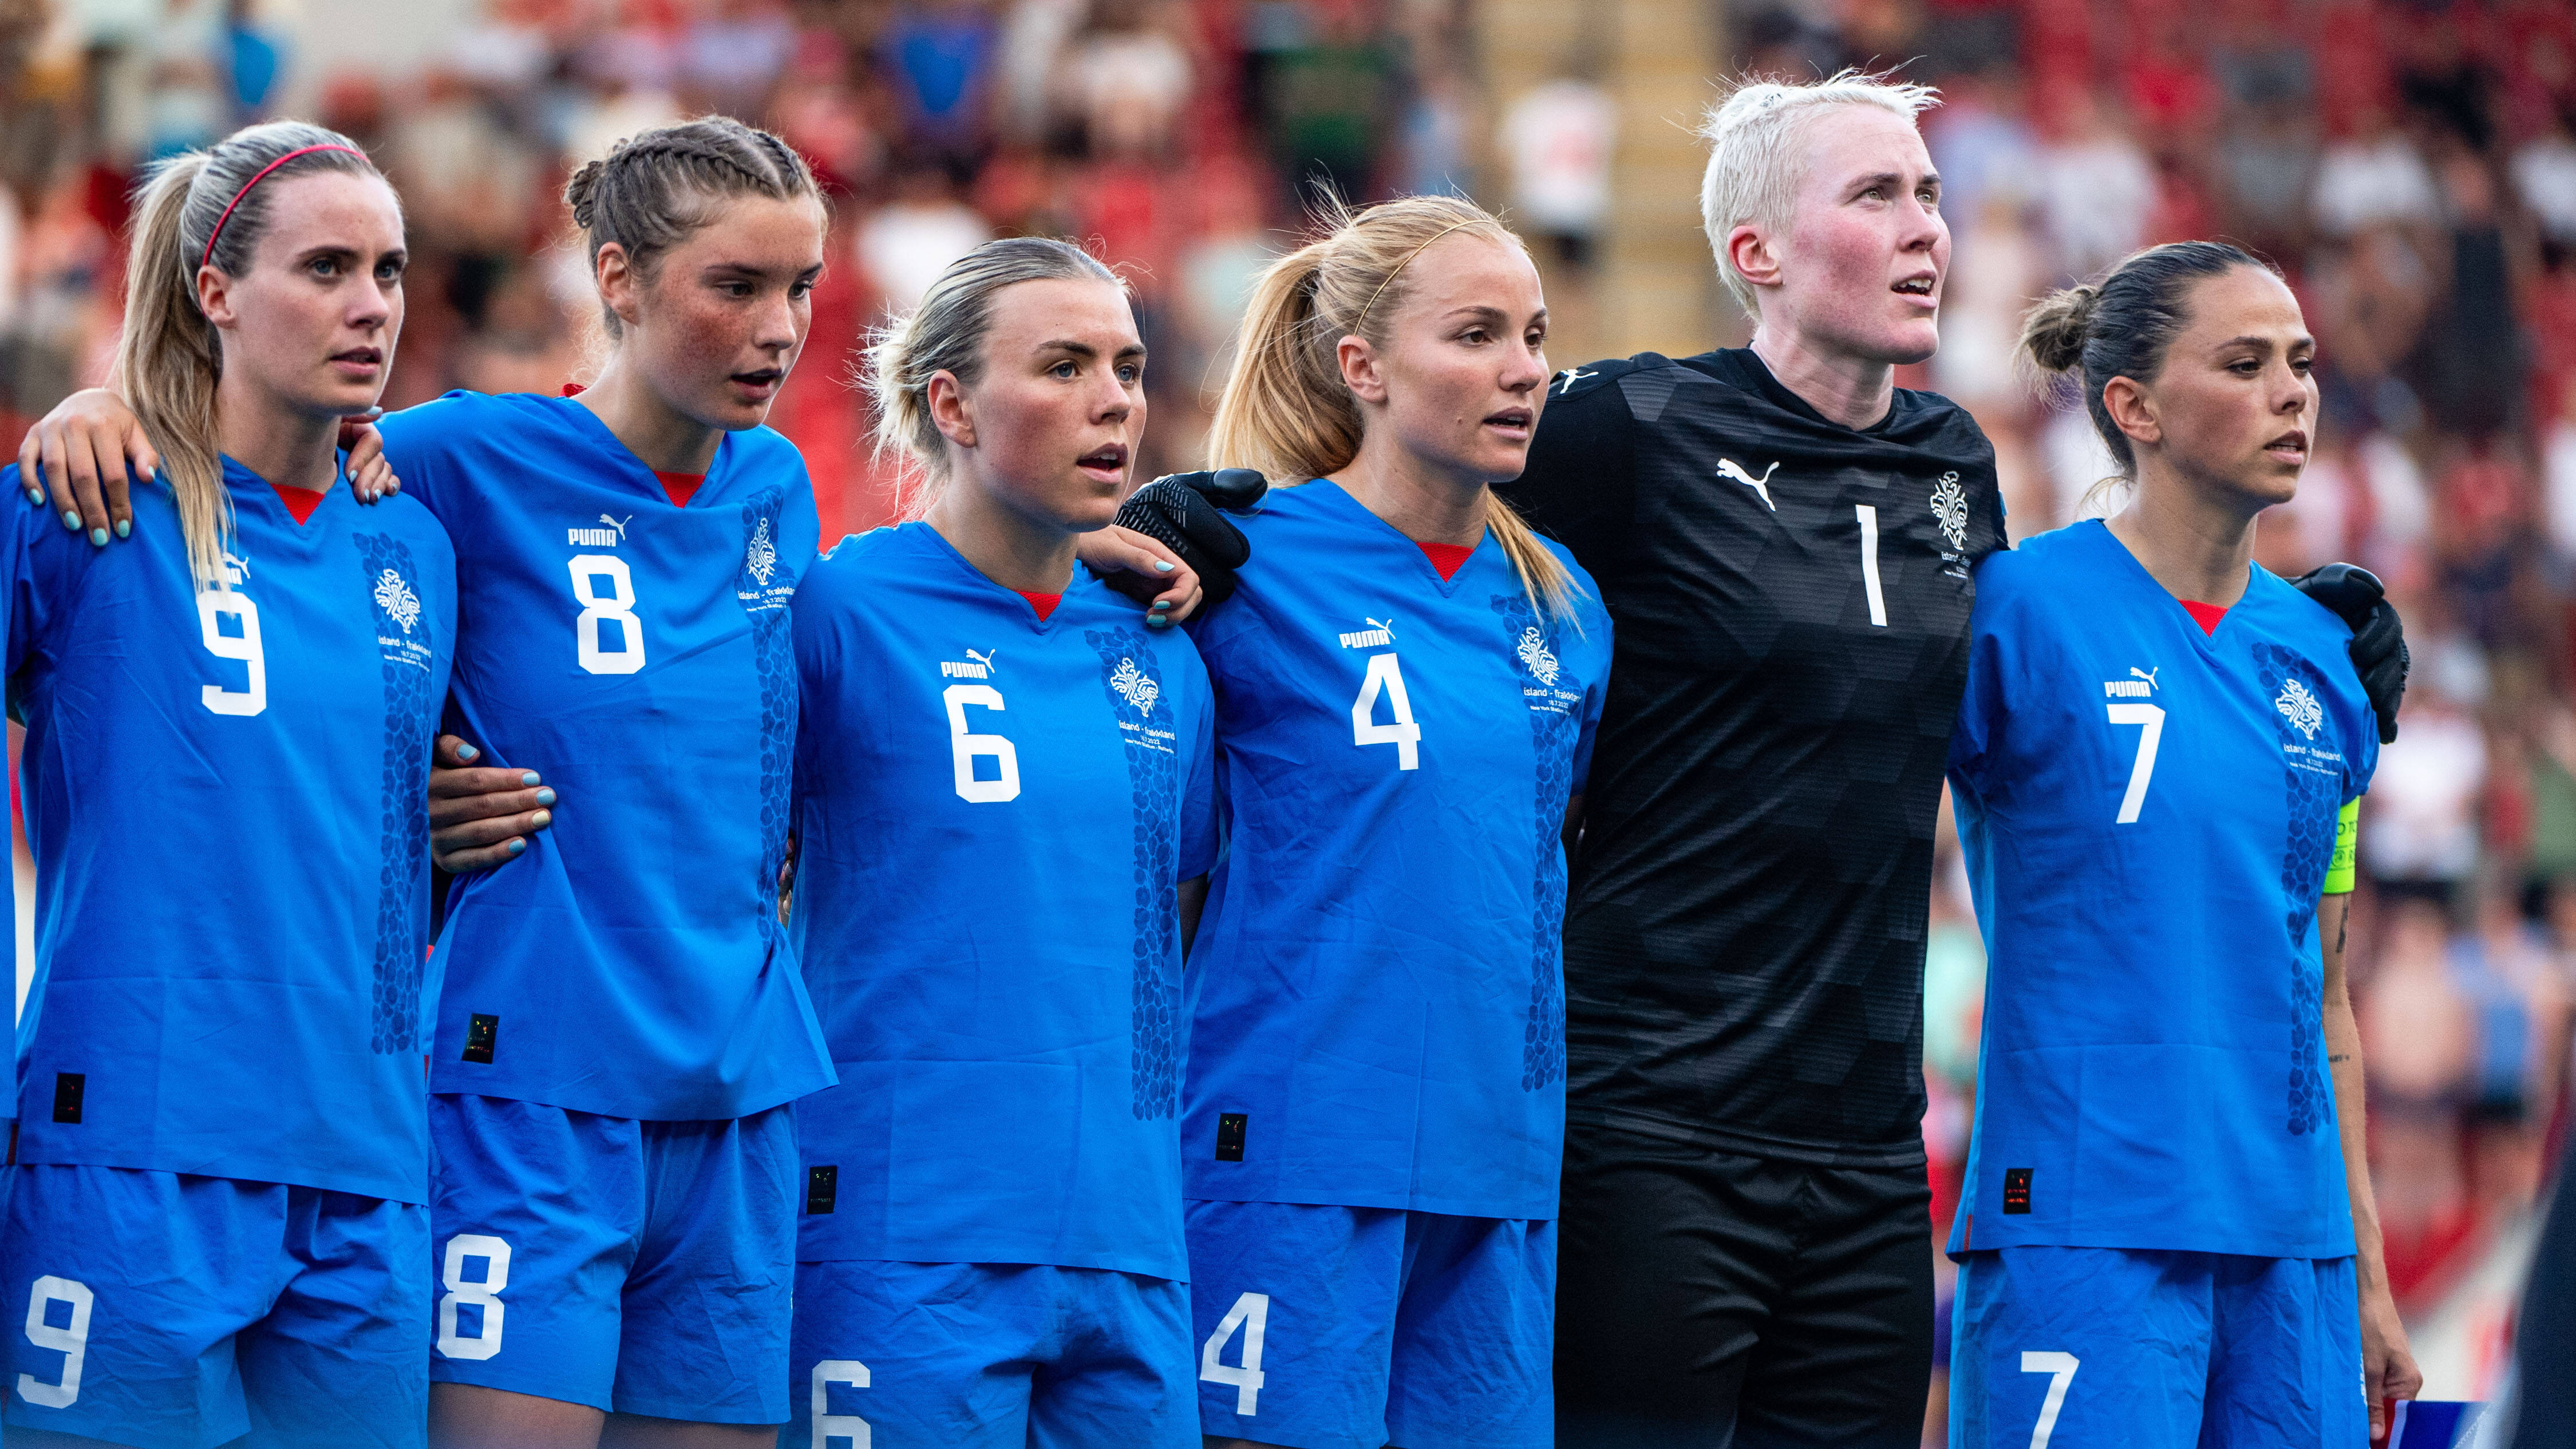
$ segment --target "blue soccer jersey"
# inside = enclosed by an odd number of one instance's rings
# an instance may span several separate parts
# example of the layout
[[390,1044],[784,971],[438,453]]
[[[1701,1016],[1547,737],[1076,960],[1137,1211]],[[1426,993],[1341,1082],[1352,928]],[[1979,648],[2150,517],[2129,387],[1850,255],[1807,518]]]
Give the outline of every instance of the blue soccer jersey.
[[1205,668],[1185,634],[1148,635],[1133,604],[1084,576],[1042,623],[1027,600],[981,575],[928,524],[913,523],[848,539],[817,565],[798,598],[795,641],[804,699],[797,768],[799,864],[792,922],[841,1085],[796,1107],[807,1197],[799,1258],[1042,1264],[1185,1278],[1176,1117],[1185,1036],[1175,884],[1208,871],[1214,854],[1211,703]]
[[1484,1217],[1553,1218],[1556,1207],[1565,1077],[1561,925],[1567,880],[1560,834],[1569,794],[1581,791],[1611,658],[1611,627],[1589,578],[1552,542],[1581,592],[1572,622],[1537,611],[1500,545],[1489,533],[1446,581],[1417,546],[1328,480],[1274,491],[1246,528],[1254,548],[1237,596],[1193,629],[1219,695],[1220,786],[1227,803],[1228,858],[1216,875],[1189,972],[1193,1018],[1182,1145],[1191,1198],[1407,1209]]
[[451,726],[482,749],[488,763],[538,770],[564,803],[521,858],[457,883],[438,947],[446,978],[433,1051],[432,1090],[523,1100],[649,1121],[741,1118],[828,1085],[833,1076],[776,912],[797,701],[788,602],[814,555],[818,525],[805,470],[792,444],[766,427],[725,434],[704,482],[684,508],[586,406],[569,399],[455,393],[382,420],[388,459],[455,540],[461,627]]
[[2378,755],[2375,719],[2347,658],[2348,627],[2262,568],[2209,635],[2100,522],[2086,522],[2029,540],[1979,567],[1968,683],[1949,759],[1961,835],[1990,959],[1974,1137],[1952,1251],[2034,1245],[2197,1251],[2269,1257],[2333,1258],[2355,1251],[2332,1086],[2322,1041],[2322,961],[2315,916],[2343,804],[2364,792]]
[[127,1167],[304,1186],[420,1204],[428,1199],[423,1059],[436,984],[424,966],[429,873],[424,781],[456,632],[453,560],[446,532],[416,501],[398,498],[370,508],[334,486],[300,525],[268,484],[227,458],[223,466],[235,522],[220,588],[197,591],[169,488],[136,485],[132,542],[100,551],[38,507],[8,513],[6,554],[19,560],[10,617],[11,701],[29,730],[21,763],[25,817],[38,877],[35,981],[19,1026],[21,1162]]

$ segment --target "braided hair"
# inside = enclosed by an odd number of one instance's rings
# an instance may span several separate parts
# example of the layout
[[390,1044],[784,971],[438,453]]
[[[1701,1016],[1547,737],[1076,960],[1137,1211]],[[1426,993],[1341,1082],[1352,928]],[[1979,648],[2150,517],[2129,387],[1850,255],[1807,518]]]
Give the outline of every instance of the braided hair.
[[[718,218],[727,199],[751,194],[782,201],[821,196],[809,166],[782,138],[729,117],[711,116],[646,131],[616,143],[605,157],[585,162],[568,180],[563,195],[586,239],[594,274],[600,249],[611,242],[621,246],[638,275],[649,280],[659,256]],[[621,335],[621,319],[603,306],[604,324],[611,338]]]

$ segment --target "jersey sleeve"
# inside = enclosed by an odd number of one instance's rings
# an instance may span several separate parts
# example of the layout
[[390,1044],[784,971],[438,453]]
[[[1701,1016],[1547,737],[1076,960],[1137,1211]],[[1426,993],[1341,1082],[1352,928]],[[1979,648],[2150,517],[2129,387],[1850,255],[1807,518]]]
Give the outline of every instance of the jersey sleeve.
[[1981,592],[1972,617],[1968,671],[1950,742],[1947,771],[1954,782],[1968,792],[1982,796],[1986,778],[1985,761],[1998,741],[2007,711],[2007,657],[2011,652],[2005,632],[2011,614],[1986,586],[1991,571],[1981,564],[1978,570]]
[[797,486],[791,489],[779,515],[781,560],[790,564],[799,578],[816,562],[819,550],[819,516],[809,476],[800,452],[782,438],[786,454],[784,461],[792,462]]
[[1605,666],[1588,682],[1576,741],[1570,764],[1570,794],[1579,795],[1586,789],[1597,729],[1605,708],[1608,678],[1607,662],[1613,657],[1613,622],[1605,610],[1595,607],[1587,611],[1592,616],[1584,620],[1584,627],[1593,635],[1593,646]]
[[441,398],[382,416],[375,424],[382,439],[386,461],[398,477],[403,494],[419,501],[443,522],[447,518],[455,483],[440,442],[442,437],[459,435],[470,426],[463,411],[477,400],[453,392]]
[[1624,361],[1574,369],[1559,378],[1576,377],[1574,384],[1554,383],[1564,394],[1550,397],[1543,408],[1521,477],[1496,489],[1534,528],[1564,544],[1587,571],[1604,578],[1615,574],[1628,549],[1636,510],[1633,421],[1616,379],[1631,367]]

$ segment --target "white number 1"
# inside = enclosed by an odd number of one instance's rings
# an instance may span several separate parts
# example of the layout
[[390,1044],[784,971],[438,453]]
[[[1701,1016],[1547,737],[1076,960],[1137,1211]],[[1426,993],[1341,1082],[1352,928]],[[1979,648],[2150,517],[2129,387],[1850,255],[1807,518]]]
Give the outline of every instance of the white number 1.
[[[1351,711],[1355,747],[1391,743],[1398,747],[1399,770],[1410,771],[1419,768],[1418,745],[1422,733],[1411,712],[1408,694],[1394,652],[1370,655],[1362,687]],[[1382,692],[1391,709],[1392,723],[1380,725],[1372,718]]]
[[2123,824],[2137,822],[2154,768],[2165,713],[2158,705],[2139,703],[2114,703],[2106,706],[2110,723],[2114,725],[2143,725],[2143,729],[2130,778],[2115,823]]
[[1855,512],[1860,526],[1863,576],[1872,626],[1886,627],[1888,622],[1878,563],[1878,521],[1875,507],[1871,505],[1855,505]]
[[2080,1366],[2080,1361],[2072,1354],[2060,1351],[2025,1351],[2021,1356],[2020,1366],[2023,1373],[2048,1373],[2052,1376],[2030,1443],[2030,1449],[2047,1449],[2071,1381]]
[[[1236,1414],[1247,1417],[1256,1415],[1258,1393],[1266,1378],[1261,1368],[1270,1297],[1266,1294],[1243,1292],[1203,1345],[1200,1380],[1234,1386],[1237,1390]],[[1242,1361],[1240,1369],[1220,1363],[1221,1352],[1240,1330],[1243,1336]],[[1393,655],[1382,655],[1377,657],[1391,660]]]

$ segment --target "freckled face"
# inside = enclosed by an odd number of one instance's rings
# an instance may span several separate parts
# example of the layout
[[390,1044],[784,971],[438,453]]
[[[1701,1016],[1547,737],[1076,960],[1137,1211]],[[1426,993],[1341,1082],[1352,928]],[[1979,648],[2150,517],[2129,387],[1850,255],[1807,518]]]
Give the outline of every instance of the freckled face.
[[823,269],[824,226],[821,205],[812,198],[782,200],[754,195],[731,199],[716,218],[655,259],[652,276],[641,291],[639,319],[629,326],[620,347],[647,378],[655,394],[682,414],[717,429],[740,430],[760,425],[804,345],[811,323],[811,292]]

